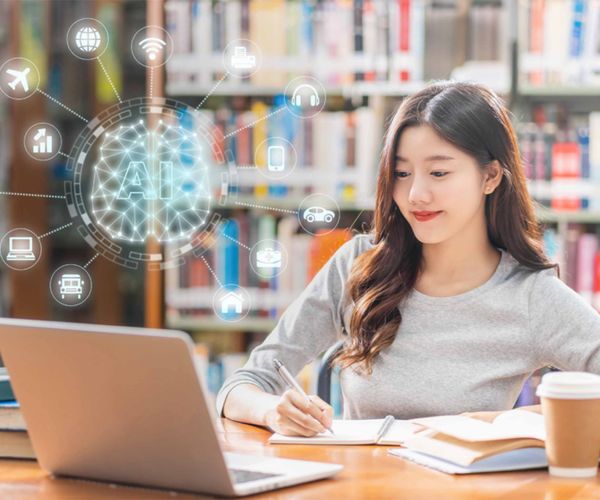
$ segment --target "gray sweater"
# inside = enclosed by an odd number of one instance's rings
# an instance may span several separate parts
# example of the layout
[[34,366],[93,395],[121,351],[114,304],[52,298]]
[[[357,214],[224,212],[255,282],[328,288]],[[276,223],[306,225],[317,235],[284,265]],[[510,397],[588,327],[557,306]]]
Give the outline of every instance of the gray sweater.
[[[427,296],[414,289],[401,306],[402,321],[393,344],[376,358],[371,376],[361,375],[351,368],[343,369],[340,376],[343,395],[344,417],[354,419],[380,418],[390,414],[402,419],[470,411],[503,410],[512,408],[526,378],[536,369],[549,365],[564,370],[576,370],[600,373],[600,315],[556,276],[555,270],[532,271],[519,264],[509,253],[502,251],[500,263],[491,278],[481,286],[461,294],[448,297]],[[227,380],[217,396],[217,409],[221,415],[226,395],[238,384],[251,382],[271,394],[280,394],[286,389],[272,367],[272,358],[279,358],[294,375],[340,338],[345,325],[349,324],[351,306],[344,292],[353,260],[372,245],[370,235],[361,235],[344,244],[320,271],[297,299],[290,305],[266,340],[252,352],[247,363]]]

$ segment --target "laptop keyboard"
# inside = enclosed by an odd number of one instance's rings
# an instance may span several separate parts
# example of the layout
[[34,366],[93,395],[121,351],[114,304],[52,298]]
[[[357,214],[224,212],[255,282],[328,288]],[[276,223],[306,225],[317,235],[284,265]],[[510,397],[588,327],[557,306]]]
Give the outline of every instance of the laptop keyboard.
[[234,483],[242,483],[262,479],[270,478],[280,476],[283,474],[266,473],[254,471],[233,469],[229,469],[233,476]]

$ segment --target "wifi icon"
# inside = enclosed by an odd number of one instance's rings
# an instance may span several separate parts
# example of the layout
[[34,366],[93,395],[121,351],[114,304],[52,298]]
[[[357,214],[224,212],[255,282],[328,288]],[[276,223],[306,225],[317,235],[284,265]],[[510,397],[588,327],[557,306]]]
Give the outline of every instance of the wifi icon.
[[153,37],[149,37],[140,41],[139,44],[144,52],[146,52],[149,60],[152,61],[156,60],[158,53],[166,46],[166,42],[159,38]]

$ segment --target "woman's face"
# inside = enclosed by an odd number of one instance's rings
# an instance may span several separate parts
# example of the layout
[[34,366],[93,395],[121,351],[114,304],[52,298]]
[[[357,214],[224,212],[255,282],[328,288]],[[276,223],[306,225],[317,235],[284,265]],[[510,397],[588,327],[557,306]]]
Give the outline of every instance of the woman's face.
[[396,153],[395,176],[393,196],[394,200],[411,227],[417,239],[424,244],[440,243],[463,232],[473,224],[479,224],[484,216],[484,199],[485,179],[482,171],[474,159],[438,135],[429,125],[407,127],[401,134]]

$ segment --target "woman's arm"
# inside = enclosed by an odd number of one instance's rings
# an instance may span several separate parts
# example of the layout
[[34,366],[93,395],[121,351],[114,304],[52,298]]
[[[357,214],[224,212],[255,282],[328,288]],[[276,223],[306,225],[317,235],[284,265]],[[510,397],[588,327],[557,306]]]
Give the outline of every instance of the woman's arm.
[[274,431],[282,434],[291,435],[312,436],[321,432],[325,432],[331,426],[333,411],[329,405],[316,396],[310,396],[311,404],[307,405],[303,398],[292,390],[288,390],[281,396],[269,394],[253,384],[239,384],[229,392],[224,404],[223,411],[224,416],[233,420],[269,427]]
[[286,392],[286,386],[274,368],[274,359],[280,360],[294,376],[307,364],[311,362],[339,339],[344,325],[344,311],[348,300],[344,292],[347,279],[353,259],[366,247],[365,237],[357,237],[343,245],[323,267],[296,300],[289,306],[265,341],[253,350],[247,363],[226,380],[217,397],[217,410],[221,416],[249,423],[268,426],[277,431],[285,430],[287,434],[305,433],[309,428],[314,435],[329,419],[321,413],[330,414],[331,408],[315,396],[311,397],[313,402],[307,406],[305,400],[291,390]]
[[233,388],[228,394],[223,406],[223,416],[227,418],[241,422],[263,426],[267,427],[266,416],[267,412],[273,409],[278,402],[279,398],[278,396],[267,393],[255,385],[251,384],[240,384]]
[[536,355],[538,367],[552,366],[565,371],[585,371],[600,374],[600,315],[577,293],[554,275],[551,270],[538,273],[534,282],[529,299],[529,329]]

